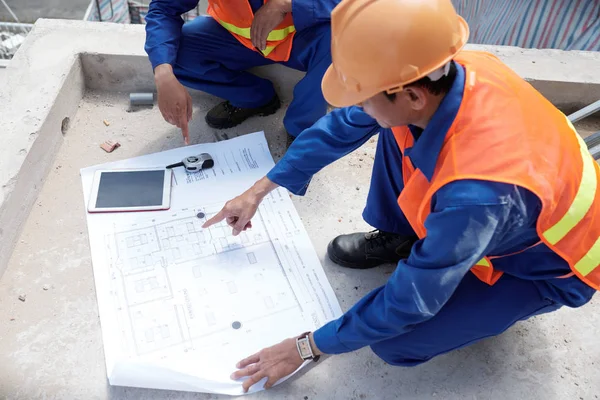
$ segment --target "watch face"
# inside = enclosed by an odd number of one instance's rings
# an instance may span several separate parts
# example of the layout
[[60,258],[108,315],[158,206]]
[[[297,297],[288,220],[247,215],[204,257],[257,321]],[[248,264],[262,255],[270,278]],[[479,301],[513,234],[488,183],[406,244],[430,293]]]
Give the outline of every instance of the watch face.
[[306,359],[312,358],[312,352],[311,350],[309,341],[307,337],[299,339],[298,340],[298,347],[300,354],[301,358]]

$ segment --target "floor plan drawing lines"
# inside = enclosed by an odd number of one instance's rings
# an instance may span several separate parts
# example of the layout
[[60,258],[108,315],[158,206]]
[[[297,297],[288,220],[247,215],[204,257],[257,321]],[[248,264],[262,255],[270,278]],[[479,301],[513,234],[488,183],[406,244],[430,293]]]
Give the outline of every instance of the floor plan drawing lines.
[[[221,142],[189,146],[83,169],[81,173],[85,204],[88,204],[95,171],[99,169],[136,168],[168,164],[193,154],[208,152],[216,163],[213,168],[197,174],[189,174],[181,169],[174,172],[170,209],[150,212],[87,214],[88,228],[108,378],[111,384],[161,389],[187,390],[234,395],[242,395],[242,383],[229,379],[232,367],[250,351],[258,351],[306,331],[312,331],[341,315],[341,309],[317,255],[287,190],[278,188],[265,197],[252,218],[252,227],[235,236],[225,220],[203,229],[203,224],[218,213],[229,200],[242,193],[274,166],[264,134],[256,133]],[[257,384],[251,391],[262,390]]]

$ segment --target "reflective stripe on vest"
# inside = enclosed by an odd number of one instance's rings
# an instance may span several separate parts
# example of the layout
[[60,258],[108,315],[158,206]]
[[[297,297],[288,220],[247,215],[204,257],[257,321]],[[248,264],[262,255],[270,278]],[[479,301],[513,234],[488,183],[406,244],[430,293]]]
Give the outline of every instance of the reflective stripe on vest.
[[[580,222],[591,207],[594,199],[597,186],[597,182],[593,159],[590,155],[586,145],[579,135],[575,132],[579,143],[583,162],[583,170],[582,177],[577,194],[568,211],[555,225],[546,230],[543,234],[545,239],[550,243],[554,245],[567,235],[569,231],[573,228]],[[567,118],[570,128],[576,131],[568,119]]]
[[[592,206],[595,196],[598,184],[594,163],[596,163],[590,154],[584,141],[577,133],[571,122],[567,119],[568,125],[575,133],[578,140],[583,163],[583,167],[582,176],[577,194],[567,212],[555,225],[546,230],[543,234],[544,237],[549,243],[554,245],[566,236],[584,217]],[[579,260],[575,263],[574,268],[584,276],[588,275],[600,263],[600,238],[598,238],[587,253]]]
[[[234,37],[244,46],[249,49],[260,53],[266,58],[276,62],[283,62],[288,61],[291,53],[294,37],[297,32],[293,21],[292,13],[287,13],[281,22],[267,35],[266,42],[266,46],[264,50],[257,49],[251,38],[251,28],[254,17],[254,13],[248,0],[209,0],[208,3],[207,13]],[[263,4],[267,2],[267,0],[263,0]]]
[[[279,41],[283,40],[292,33],[295,32],[295,27],[293,25],[282,29],[274,30],[270,32],[267,38],[268,41]],[[251,39],[251,28],[242,28],[227,22],[220,20],[217,21],[226,29],[231,32],[243,37],[247,39]],[[267,45],[267,49],[263,52],[264,55],[269,48]],[[274,46],[271,46],[271,52]]]

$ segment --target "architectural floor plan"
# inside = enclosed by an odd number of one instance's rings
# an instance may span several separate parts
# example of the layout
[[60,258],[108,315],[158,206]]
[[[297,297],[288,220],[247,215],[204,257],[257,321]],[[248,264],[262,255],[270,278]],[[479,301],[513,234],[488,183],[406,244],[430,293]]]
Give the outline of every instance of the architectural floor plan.
[[[266,197],[252,220],[252,228],[236,236],[224,221],[205,229],[203,223],[217,213],[228,199],[245,190],[241,182],[252,184],[274,165],[261,132],[220,143],[194,146],[198,152],[209,152],[216,161],[215,169],[192,177],[181,169],[174,177],[171,209],[166,211],[96,215],[88,214],[88,223],[109,380],[111,384],[232,394],[241,394],[241,383],[228,379],[237,361],[263,348],[306,331],[315,329],[340,315],[341,310],[293,204],[284,189],[277,189]],[[133,159],[114,165],[102,165],[81,171],[85,194],[96,168],[155,165],[179,156],[166,153],[190,151],[190,147]],[[219,160],[227,160],[227,166],[219,165]]]

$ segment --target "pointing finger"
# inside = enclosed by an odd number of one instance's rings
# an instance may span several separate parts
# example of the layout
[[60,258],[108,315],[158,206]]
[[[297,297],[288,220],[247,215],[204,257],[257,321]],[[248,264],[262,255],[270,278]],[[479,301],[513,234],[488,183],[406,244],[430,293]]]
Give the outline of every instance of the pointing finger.
[[187,112],[185,112],[180,115],[180,121],[182,132],[182,136],[183,134],[185,144],[188,145],[189,143],[189,132],[188,125]]
[[223,209],[210,219],[205,222],[202,226],[202,228],[207,228],[221,221],[225,218],[225,210],[223,207]]

